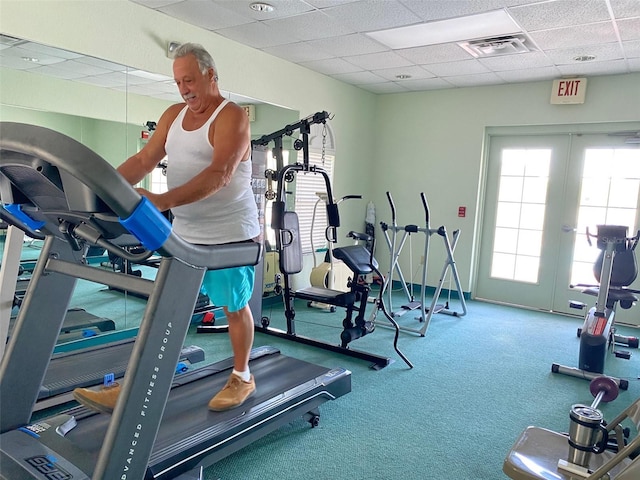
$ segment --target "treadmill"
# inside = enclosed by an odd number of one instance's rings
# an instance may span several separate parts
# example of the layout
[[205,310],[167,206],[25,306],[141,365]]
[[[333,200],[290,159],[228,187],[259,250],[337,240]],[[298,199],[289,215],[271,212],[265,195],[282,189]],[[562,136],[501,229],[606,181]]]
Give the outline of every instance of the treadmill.
[[[75,140],[47,128],[0,121],[0,192],[11,223],[26,231],[37,231],[45,236],[44,246],[0,366],[0,479],[55,479],[132,480],[181,478],[215,462],[296,418],[305,417],[316,425],[321,404],[351,392],[351,372],[342,368],[327,368],[282,355],[279,351],[266,347],[253,351],[251,365],[259,390],[240,408],[220,413],[207,411],[208,400],[227,380],[232,360],[178,376],[174,373],[206,269],[260,264],[261,244],[253,243],[206,246],[189,244],[172,231],[171,225],[149,201],[139,195],[105,160]],[[100,246],[119,255],[128,255],[118,245],[122,236],[134,236],[149,252],[162,256],[155,282],[134,276],[126,279],[132,288],[150,295],[124,378],[119,399],[112,415],[96,414],[81,408],[30,424],[31,415],[78,277],[110,286],[122,283],[121,274],[96,270],[83,262],[83,251],[89,246]]]

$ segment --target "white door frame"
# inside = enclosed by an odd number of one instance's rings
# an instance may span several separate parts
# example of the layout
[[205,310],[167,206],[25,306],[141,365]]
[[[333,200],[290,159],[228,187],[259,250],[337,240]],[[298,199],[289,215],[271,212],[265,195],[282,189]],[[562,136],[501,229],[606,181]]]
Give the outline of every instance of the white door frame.
[[554,135],[563,134],[609,134],[627,131],[640,131],[640,122],[617,122],[613,123],[546,125],[516,126],[493,126],[485,128],[481,166],[481,176],[479,184],[478,208],[474,226],[473,252],[472,259],[473,267],[470,285],[471,291],[471,298],[476,299],[475,293],[479,274],[480,258],[482,251],[482,227],[485,215],[486,203],[486,194],[488,177],[489,157],[491,146],[491,137],[498,136]]

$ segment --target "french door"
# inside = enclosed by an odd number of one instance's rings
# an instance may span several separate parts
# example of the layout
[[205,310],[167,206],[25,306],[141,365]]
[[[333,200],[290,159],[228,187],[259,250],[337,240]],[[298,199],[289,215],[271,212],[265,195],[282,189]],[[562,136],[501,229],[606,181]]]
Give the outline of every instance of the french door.
[[[569,300],[578,300],[592,305],[596,299],[569,287],[573,283],[595,283],[592,265],[599,252],[595,245],[589,246],[585,233],[587,226],[594,234],[598,224],[627,225],[629,237],[635,234],[639,224],[640,172],[640,145],[625,143],[626,136],[595,134],[558,134],[560,135],[490,136],[480,251],[474,295],[477,298],[569,314],[582,315],[579,311],[569,308]],[[640,306],[627,310],[618,309],[617,322],[640,325]],[[631,288],[640,288],[639,280]]]

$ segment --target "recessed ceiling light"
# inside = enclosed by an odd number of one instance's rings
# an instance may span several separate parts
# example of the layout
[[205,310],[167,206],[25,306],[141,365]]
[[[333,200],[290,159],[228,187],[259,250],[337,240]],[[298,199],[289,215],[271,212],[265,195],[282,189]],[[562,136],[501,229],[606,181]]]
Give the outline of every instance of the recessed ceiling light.
[[596,56],[592,55],[580,55],[575,57],[574,56],[573,60],[579,62],[584,62],[591,61],[596,59]]
[[255,11],[262,12],[271,12],[275,10],[274,6],[271,5],[267,3],[260,2],[256,2],[251,4],[250,3],[250,8]]
[[28,57],[24,56],[26,57],[22,57],[21,56],[22,60],[33,63],[38,63],[39,61],[39,59],[34,57]]
[[396,79],[401,80],[410,79],[411,77],[411,75],[405,74],[399,74],[395,76]]

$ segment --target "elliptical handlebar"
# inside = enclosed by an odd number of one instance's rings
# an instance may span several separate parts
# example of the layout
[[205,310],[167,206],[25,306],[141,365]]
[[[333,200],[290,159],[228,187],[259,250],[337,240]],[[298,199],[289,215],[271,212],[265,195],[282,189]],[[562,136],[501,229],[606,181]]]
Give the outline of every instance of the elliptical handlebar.
[[396,210],[394,202],[392,197],[389,191],[387,191],[386,194],[388,201],[389,202],[392,214],[392,221],[394,228],[396,225]]
[[362,199],[362,195],[353,194],[351,195],[346,195],[344,196],[336,202],[338,204],[342,202],[343,201],[351,199]]
[[425,212],[425,223],[427,226],[429,225],[430,215],[428,204],[425,193],[421,191],[420,195],[423,205]]

